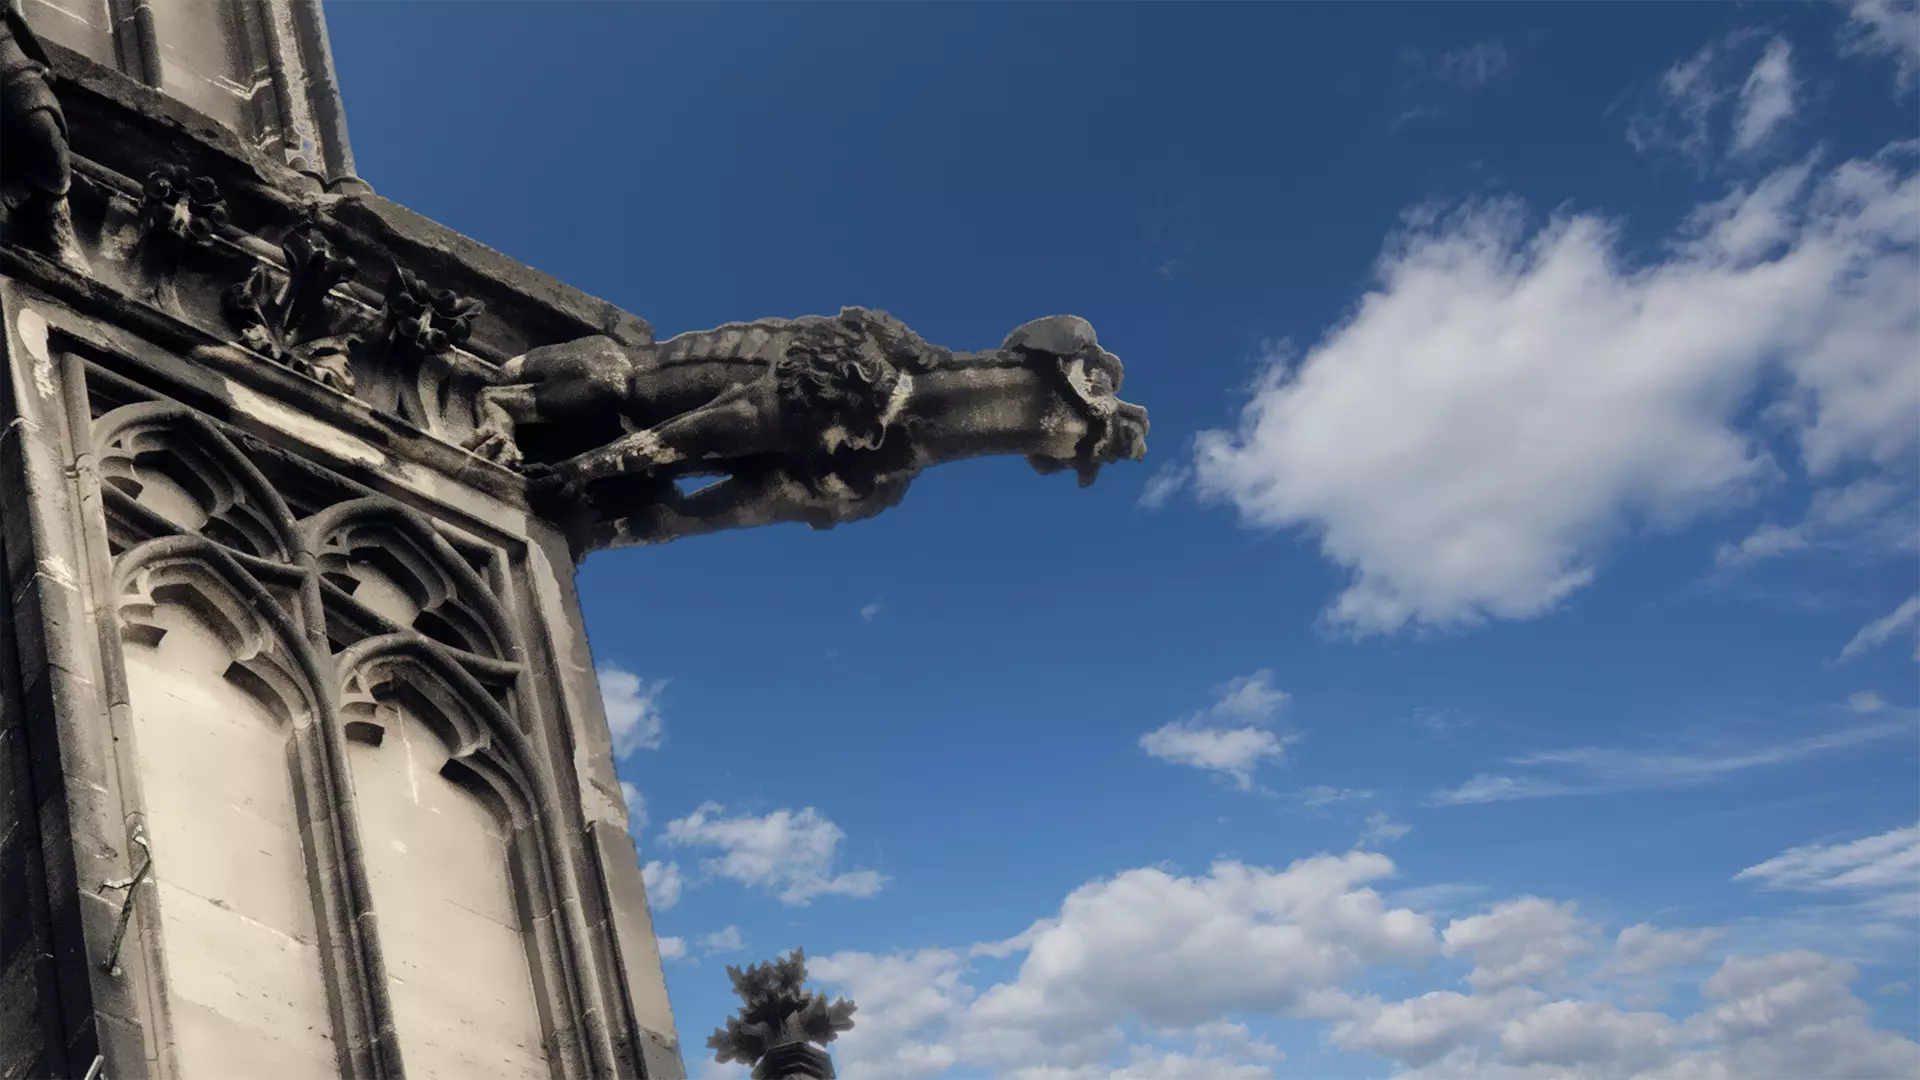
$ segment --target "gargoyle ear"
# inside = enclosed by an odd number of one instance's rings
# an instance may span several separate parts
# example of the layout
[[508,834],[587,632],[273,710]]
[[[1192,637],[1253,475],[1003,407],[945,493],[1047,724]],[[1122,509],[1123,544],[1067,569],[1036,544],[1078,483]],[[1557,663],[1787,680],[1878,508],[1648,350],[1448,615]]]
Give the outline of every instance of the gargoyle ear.
[[1002,344],[1002,351],[1022,350],[1059,356],[1073,356],[1085,349],[1097,347],[1097,337],[1091,324],[1083,318],[1069,315],[1055,315],[1031,321],[1014,330]]

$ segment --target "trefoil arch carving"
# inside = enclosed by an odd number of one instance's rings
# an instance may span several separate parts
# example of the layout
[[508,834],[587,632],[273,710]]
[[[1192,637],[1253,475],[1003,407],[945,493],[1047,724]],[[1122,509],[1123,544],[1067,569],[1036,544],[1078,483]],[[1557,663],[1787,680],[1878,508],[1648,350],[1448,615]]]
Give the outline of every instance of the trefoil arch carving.
[[413,631],[463,655],[493,683],[518,670],[515,637],[506,614],[490,587],[426,519],[401,505],[375,496],[339,503],[298,523],[299,542],[316,556],[324,597],[329,607],[348,607],[377,634],[398,630]]
[[126,552],[115,563],[114,582],[123,638],[141,644],[156,646],[167,631],[153,616],[164,603],[179,603],[199,613],[222,638],[235,660],[228,677],[244,684],[291,723],[298,718],[324,716],[326,681],[294,620],[276,597],[227,550],[203,535],[174,535],[150,540]]
[[200,534],[232,550],[274,562],[293,563],[297,547],[295,523],[291,512],[258,468],[208,419],[175,402],[149,402],[116,408],[93,421],[92,440],[101,478],[110,538],[123,549],[146,539],[174,533]]

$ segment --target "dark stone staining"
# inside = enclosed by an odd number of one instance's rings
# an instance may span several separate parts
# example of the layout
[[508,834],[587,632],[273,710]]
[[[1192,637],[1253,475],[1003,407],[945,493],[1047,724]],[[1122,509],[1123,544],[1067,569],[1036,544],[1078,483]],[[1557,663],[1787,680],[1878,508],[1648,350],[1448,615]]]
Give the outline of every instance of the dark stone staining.
[[[26,623],[0,617],[0,1080],[63,1074],[66,1056],[58,1019],[60,1014],[42,850],[35,764],[42,765],[40,785],[46,784],[45,754],[34,757],[14,635]],[[12,577],[4,560],[0,560],[0,599],[13,596]],[[18,536],[9,543],[0,538],[0,547],[19,547]],[[16,512],[7,516],[18,520],[27,516]]]
[[[656,542],[722,529],[797,521],[822,529],[873,515],[898,503],[914,478],[928,466],[979,456],[1020,454],[1043,473],[1072,468],[1087,485],[1106,463],[1145,456],[1146,411],[1116,398],[1124,370],[1118,358],[1100,347],[1091,325],[1073,316],[1055,316],[1020,326],[996,351],[962,354],[929,343],[887,314],[850,307],[837,316],[734,324],[635,349],[603,336],[534,349],[502,366],[500,383],[479,392],[480,425],[468,443],[475,452],[529,472],[537,502],[569,528],[581,549]],[[722,478],[690,491],[689,479]]]

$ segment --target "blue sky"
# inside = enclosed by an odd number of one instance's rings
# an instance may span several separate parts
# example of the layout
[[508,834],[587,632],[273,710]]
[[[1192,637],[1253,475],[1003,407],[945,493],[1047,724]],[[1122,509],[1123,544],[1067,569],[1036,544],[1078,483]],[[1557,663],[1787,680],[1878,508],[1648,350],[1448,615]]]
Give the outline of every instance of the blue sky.
[[791,525],[592,556],[579,580],[617,736],[689,1069],[722,1077],[702,1043],[733,1006],[723,967],[806,947],[818,982],[858,1001],[857,1029],[834,1046],[843,1076],[1913,1075],[1920,1066],[1920,653],[1920,499],[1920,15],[1912,4],[1412,5],[717,5],[332,3],[328,14],[360,170],[380,193],[651,320],[662,337],[734,320],[876,306],[952,348],[988,348],[1026,319],[1066,311],[1091,319],[1154,422],[1149,458],[1083,489],[1005,459],[935,469],[888,515],[824,533]]

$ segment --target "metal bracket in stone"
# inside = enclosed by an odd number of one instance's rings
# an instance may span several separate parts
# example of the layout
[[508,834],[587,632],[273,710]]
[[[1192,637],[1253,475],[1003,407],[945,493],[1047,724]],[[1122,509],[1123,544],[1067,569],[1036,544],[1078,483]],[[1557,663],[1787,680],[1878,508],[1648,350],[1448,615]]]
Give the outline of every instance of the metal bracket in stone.
[[103,965],[108,974],[117,977],[122,973],[118,959],[129,924],[139,887],[151,872],[153,858],[142,826],[136,828],[131,841],[141,848],[144,856],[142,863],[131,877],[102,883],[101,890],[126,890],[109,953]]

